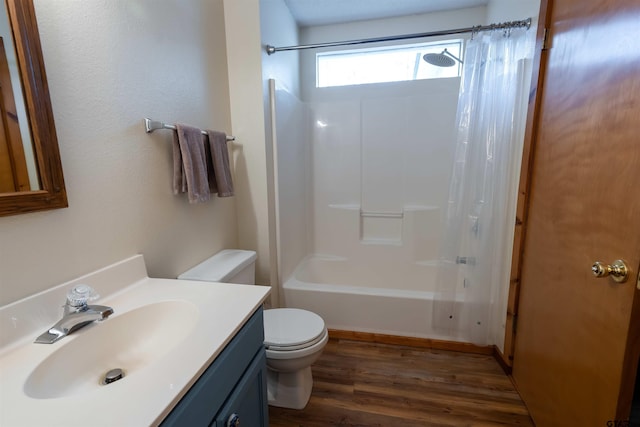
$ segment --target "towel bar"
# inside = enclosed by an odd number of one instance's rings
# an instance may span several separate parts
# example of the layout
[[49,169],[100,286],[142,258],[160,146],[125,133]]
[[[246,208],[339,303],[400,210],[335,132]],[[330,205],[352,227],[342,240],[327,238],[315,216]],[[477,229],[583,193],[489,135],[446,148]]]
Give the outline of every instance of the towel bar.
[[[159,129],[169,129],[176,130],[176,126],[164,123],[159,121],[155,121],[148,118],[144,118],[145,128],[145,132],[150,133]],[[226,139],[228,141],[235,141],[235,136],[227,136]],[[203,135],[207,135],[207,131],[201,131]]]

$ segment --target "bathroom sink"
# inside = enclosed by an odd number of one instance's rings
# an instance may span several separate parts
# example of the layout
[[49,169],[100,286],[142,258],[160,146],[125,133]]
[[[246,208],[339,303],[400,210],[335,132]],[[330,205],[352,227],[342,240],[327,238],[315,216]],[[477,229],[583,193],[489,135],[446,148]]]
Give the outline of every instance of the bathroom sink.
[[[49,399],[88,393],[102,388],[117,387],[141,371],[148,368],[183,341],[197,323],[199,315],[198,307],[190,301],[178,300],[171,300],[144,305],[119,315],[118,313],[105,321],[89,325],[57,343],[60,347],[39,363],[29,375],[24,385],[24,391],[27,396],[37,399]],[[113,369],[121,369],[124,373],[123,379],[104,385],[105,373]]]
[[[136,255],[129,258],[11,304],[0,307],[0,426],[83,426],[102,427],[125,426],[158,426],[181,400],[270,293],[268,287],[221,283],[215,284],[184,280],[148,278],[143,256]],[[67,297],[68,291],[80,284],[89,285],[101,294],[98,304],[112,307],[115,313],[102,322],[90,324],[51,344],[34,343],[34,339],[60,320],[60,307]],[[108,384],[104,384],[106,373],[116,369],[123,370],[124,377]]]

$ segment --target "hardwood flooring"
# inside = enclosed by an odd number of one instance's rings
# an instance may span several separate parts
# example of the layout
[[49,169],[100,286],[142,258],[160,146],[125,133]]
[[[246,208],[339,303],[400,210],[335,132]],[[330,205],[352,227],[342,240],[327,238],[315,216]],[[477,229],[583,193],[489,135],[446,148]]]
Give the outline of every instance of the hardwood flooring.
[[319,360],[312,366],[314,386],[311,398],[305,409],[300,411],[273,407],[269,409],[270,427],[379,426],[533,426],[527,410],[509,379],[492,356],[364,342],[331,338]]

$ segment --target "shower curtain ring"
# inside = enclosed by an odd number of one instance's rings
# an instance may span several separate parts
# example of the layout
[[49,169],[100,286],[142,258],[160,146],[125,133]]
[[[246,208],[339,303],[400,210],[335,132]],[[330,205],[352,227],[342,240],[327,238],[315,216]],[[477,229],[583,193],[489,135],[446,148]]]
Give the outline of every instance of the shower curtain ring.
[[474,26],[472,27],[471,36],[471,40],[474,40],[474,37],[480,32],[481,26]]

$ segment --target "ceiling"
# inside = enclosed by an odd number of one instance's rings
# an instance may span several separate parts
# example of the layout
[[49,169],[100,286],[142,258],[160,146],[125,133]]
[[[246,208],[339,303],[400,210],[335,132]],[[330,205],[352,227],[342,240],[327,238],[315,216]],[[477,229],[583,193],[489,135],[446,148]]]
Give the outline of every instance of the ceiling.
[[284,0],[299,26],[307,26],[322,25],[364,20],[402,16],[486,5],[489,0]]

